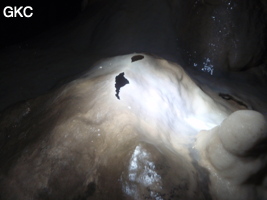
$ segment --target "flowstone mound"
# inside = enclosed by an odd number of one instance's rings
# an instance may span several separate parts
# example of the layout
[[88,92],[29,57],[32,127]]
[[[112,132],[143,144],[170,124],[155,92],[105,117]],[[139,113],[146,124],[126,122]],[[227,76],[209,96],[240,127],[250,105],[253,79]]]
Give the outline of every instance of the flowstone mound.
[[264,177],[263,169],[266,165],[266,153],[262,151],[266,140],[266,120],[260,113],[253,111],[240,111],[226,101],[218,101],[200,89],[179,65],[144,54],[133,54],[107,59],[96,64],[87,74],[44,96],[30,100],[7,110],[0,115],[0,133],[0,199],[10,200],[43,199],[63,200],[90,199],[193,199],[234,199],[266,199],[264,185],[264,180],[257,184],[253,178],[259,173]]

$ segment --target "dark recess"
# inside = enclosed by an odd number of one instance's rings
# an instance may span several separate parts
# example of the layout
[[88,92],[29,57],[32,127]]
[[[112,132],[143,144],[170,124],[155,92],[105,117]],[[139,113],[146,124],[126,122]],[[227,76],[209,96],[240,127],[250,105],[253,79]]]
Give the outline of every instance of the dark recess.
[[142,55],[136,55],[131,58],[132,62],[139,61],[137,60],[141,60],[145,57]]
[[226,100],[230,100],[234,101],[240,105],[246,107],[244,108],[248,108],[248,106],[242,102],[236,99],[230,95],[228,94],[219,93],[219,96],[224,99]]
[[129,82],[124,76],[124,72],[120,73],[117,77],[116,75],[115,81],[115,84],[116,92],[115,96],[120,100],[119,94],[120,90],[120,88],[126,85],[127,84],[129,84]]

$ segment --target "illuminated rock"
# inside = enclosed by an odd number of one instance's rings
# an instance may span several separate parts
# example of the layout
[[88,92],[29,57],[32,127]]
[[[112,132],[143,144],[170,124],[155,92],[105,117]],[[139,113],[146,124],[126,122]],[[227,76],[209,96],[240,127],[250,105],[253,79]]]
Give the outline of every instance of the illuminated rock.
[[258,191],[263,190],[267,188],[263,184],[265,177],[264,169],[266,168],[266,149],[264,148],[267,136],[267,125],[265,117],[258,112],[247,110],[242,110],[233,113],[218,126],[211,130],[207,131],[201,131],[198,136],[197,144],[197,148],[201,153],[202,160],[201,163],[210,170],[211,185],[210,186],[214,198],[225,199],[267,199],[266,192]]
[[[242,156],[260,141],[265,138],[266,132],[265,119],[259,113],[251,111],[236,111],[224,103],[220,103],[213,99],[199,88],[184,71],[179,65],[171,63],[165,60],[142,54],[133,54],[107,59],[96,64],[93,69],[83,76],[44,96],[31,100],[5,111],[1,116],[0,143],[1,147],[0,158],[1,167],[0,184],[0,199],[14,200],[39,199],[71,200],[76,199],[225,199],[233,200],[238,199],[254,199],[259,195],[264,195],[260,191],[263,187],[258,185],[244,182],[265,166],[264,156],[258,157],[252,153],[248,155],[253,158],[243,165]],[[245,128],[244,136],[240,134],[240,126],[245,121]],[[235,143],[235,137],[243,138],[243,142]],[[259,124],[253,127],[255,123]]]

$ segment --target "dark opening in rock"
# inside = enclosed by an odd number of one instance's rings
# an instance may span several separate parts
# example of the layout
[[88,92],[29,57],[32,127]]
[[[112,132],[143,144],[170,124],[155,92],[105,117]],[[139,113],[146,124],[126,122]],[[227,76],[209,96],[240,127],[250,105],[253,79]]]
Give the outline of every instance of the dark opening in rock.
[[248,106],[244,103],[243,102],[238,100],[232,96],[228,94],[219,93],[219,96],[224,99],[226,100],[235,102],[239,105],[243,107],[248,108]]
[[71,200],[86,200],[91,196],[93,196],[96,190],[96,184],[94,182],[90,182],[87,186],[85,193],[81,194],[80,194],[76,197]]
[[96,184],[94,182],[90,182],[92,183],[89,183],[87,187],[86,194],[85,196],[87,197],[91,196],[95,193],[96,189]]
[[120,88],[126,85],[127,84],[129,84],[129,82],[124,76],[124,72],[120,73],[117,77],[116,75],[115,81],[115,84],[116,92],[115,96],[120,100],[119,94],[120,90]]
[[139,61],[137,60],[141,60],[145,57],[142,55],[136,55],[131,58],[132,62]]

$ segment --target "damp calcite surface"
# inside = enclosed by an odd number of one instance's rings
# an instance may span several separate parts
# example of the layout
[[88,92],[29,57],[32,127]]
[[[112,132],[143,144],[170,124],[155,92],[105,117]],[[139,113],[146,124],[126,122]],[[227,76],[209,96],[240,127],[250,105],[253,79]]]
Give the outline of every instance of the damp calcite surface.
[[[52,1],[41,1],[33,5],[34,18],[22,20],[7,19],[8,27],[0,20],[4,35],[0,40],[8,43],[10,38],[13,45],[2,48],[0,54],[0,200],[114,200],[267,200],[266,157],[267,74],[266,55],[267,5],[264,0],[134,0],[103,0],[61,1]],[[34,35],[35,30],[50,22],[65,18],[63,11],[73,15],[68,10],[75,10],[81,12],[75,19],[48,29],[40,34],[16,44],[20,36]]]
[[181,66],[146,54],[132,54],[108,59],[96,63],[90,71],[79,78],[46,95],[27,101],[7,110],[1,114],[1,176],[0,183],[1,199],[19,200],[34,199],[221,199],[266,199],[264,175],[260,184],[253,179],[263,171],[267,158],[263,152],[267,133],[266,120],[263,115],[256,111],[240,110],[226,100],[219,101],[204,92],[185,72]]

